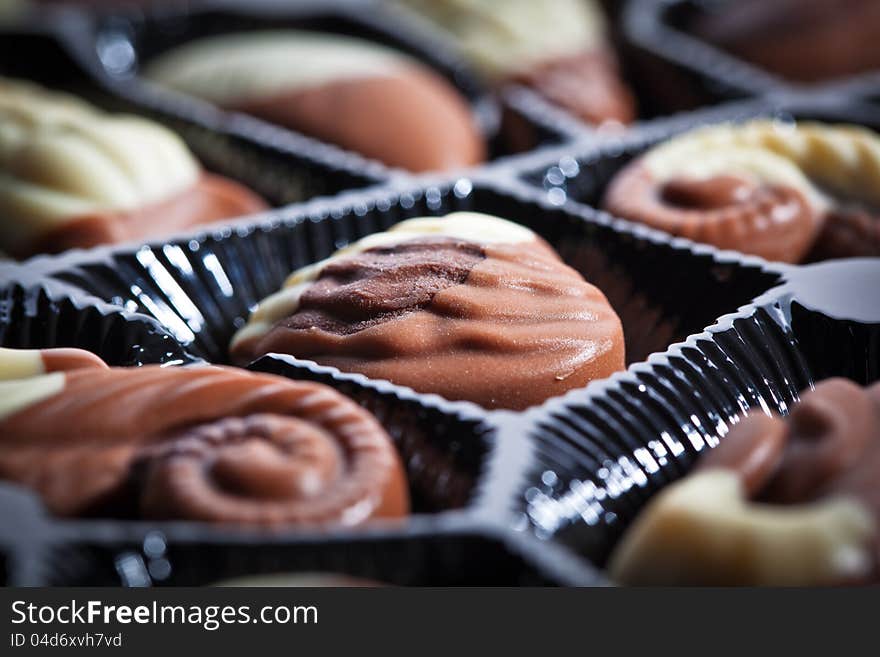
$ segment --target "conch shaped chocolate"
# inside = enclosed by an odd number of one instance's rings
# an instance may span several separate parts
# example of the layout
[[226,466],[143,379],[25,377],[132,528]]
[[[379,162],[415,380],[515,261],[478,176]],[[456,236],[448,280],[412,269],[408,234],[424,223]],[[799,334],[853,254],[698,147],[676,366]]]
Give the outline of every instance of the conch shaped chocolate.
[[[5,403],[0,404],[0,477],[34,488],[52,512],[65,516],[104,514],[167,519],[184,519],[268,526],[331,524],[357,525],[371,518],[395,518],[408,513],[408,494],[402,466],[390,439],[374,418],[356,404],[326,386],[221,367],[171,367],[109,368],[93,364],[1,383]],[[51,352],[44,352],[43,362],[52,362]]]
[[235,182],[203,172],[182,141],[166,128],[138,117],[106,114],[70,95],[52,92],[26,82],[0,78],[0,249],[16,257],[138,239],[172,233],[200,224],[254,212],[267,207],[256,195]]
[[724,124],[698,129],[659,145],[625,167],[612,179],[602,204],[609,212],[689,239],[785,262],[799,262],[808,257],[821,258],[880,254],[880,137],[867,129],[811,123],[786,124],[757,119],[744,124]]
[[787,419],[754,413],[738,424],[720,444],[700,460],[694,473],[660,493],[638,517],[611,558],[611,572],[621,581],[634,584],[816,585],[880,582],[880,420],[880,383],[866,390],[844,379],[831,379],[819,384],[814,391],[806,393]]
[[263,301],[230,345],[233,358],[244,363],[271,352],[291,355],[444,396],[449,399],[473,401],[487,408],[525,408],[624,368],[624,343],[620,321],[601,292],[564,264],[548,244],[524,227],[493,217],[471,213],[458,213],[442,218],[410,219],[385,232],[368,236],[326,260],[293,273],[281,291]]

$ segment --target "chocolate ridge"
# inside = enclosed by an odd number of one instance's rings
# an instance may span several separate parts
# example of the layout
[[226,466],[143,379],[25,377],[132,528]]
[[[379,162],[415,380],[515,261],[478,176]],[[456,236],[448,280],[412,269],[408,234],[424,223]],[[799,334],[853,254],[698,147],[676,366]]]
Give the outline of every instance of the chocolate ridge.
[[[465,399],[489,408],[525,408],[624,368],[622,327],[603,294],[562,262],[545,241],[535,237],[528,242],[473,245],[441,238],[422,238],[383,250],[380,258],[370,250],[363,256],[383,262],[379,270],[390,279],[407,280],[400,272],[410,270],[411,262],[398,259],[401,252],[428,259],[421,269],[424,276],[412,287],[431,294],[406,296],[403,304],[418,300],[404,312],[388,312],[402,300],[387,301],[374,285],[364,285],[365,303],[359,303],[359,315],[345,319],[349,326],[315,323],[317,308],[327,302],[335,308],[340,304],[328,292],[337,283],[325,278],[326,266],[300,299],[305,306],[275,324],[267,333],[234,344],[233,357],[243,362],[271,352],[283,353],[415,388],[419,391],[437,393],[449,399]],[[428,249],[448,252],[452,246],[460,258],[466,249],[482,251],[483,258],[457,261],[455,274],[437,276],[440,256],[427,257]],[[343,256],[331,271],[346,273],[350,293],[360,293],[359,263],[363,260]]]

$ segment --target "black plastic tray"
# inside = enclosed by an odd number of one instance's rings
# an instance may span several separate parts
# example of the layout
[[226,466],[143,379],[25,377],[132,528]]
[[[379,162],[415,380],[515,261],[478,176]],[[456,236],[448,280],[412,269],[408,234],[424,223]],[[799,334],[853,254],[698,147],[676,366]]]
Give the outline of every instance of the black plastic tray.
[[[205,0],[181,5],[153,5],[145,11],[127,10],[85,13],[58,12],[52,22],[66,44],[92,76],[120,96],[142,107],[185,121],[172,126],[181,130],[194,118],[199,125],[209,121],[210,134],[181,132],[197,145],[206,142],[204,157],[209,164],[227,159],[227,153],[216,144],[218,127],[271,148],[279,148],[340,167],[344,164],[374,180],[402,176],[404,172],[240,113],[221,111],[205,102],[166,90],[142,80],[138,75],[141,62],[189,40],[221,33],[265,29],[291,28],[344,34],[381,43],[420,59],[447,78],[470,102],[477,123],[489,142],[491,159],[510,154],[510,145],[499,129],[502,110],[494,96],[480,86],[468,69],[433,36],[407,20],[407,14],[377,0],[302,0],[291,4],[271,1]],[[572,125],[557,126],[556,116],[527,91],[503,95],[504,110],[528,135],[527,148],[561,141],[571,137]],[[317,194],[309,192],[292,199],[288,185],[278,185],[287,193],[286,203],[356,187],[343,182]],[[309,182],[305,168],[295,172]]]
[[262,195],[271,203],[277,205],[336,193],[342,190],[367,187],[386,180],[390,174],[385,167],[336,148],[242,116],[232,117],[209,106],[155,93],[141,87],[112,80],[98,69],[94,43],[88,40],[92,23],[86,16],[74,12],[51,12],[20,27],[0,26],[0,75],[23,78],[57,89],[65,89],[86,98],[106,110],[144,115],[168,126],[180,135],[207,168],[240,181]]
[[785,91],[808,90],[812,93],[845,96],[862,93],[867,89],[880,87],[880,71],[829,80],[820,83],[806,84],[788,80],[741,59],[705,41],[688,31],[688,24],[709,5],[719,5],[718,0],[629,0],[621,15],[621,28],[623,37],[636,59],[634,72],[640,84],[644,85],[666,111],[690,109],[703,104]]
[[[227,341],[256,301],[276,290],[291,270],[325,257],[344,244],[412,216],[474,209],[526,224],[549,241],[565,260],[603,290],[625,324],[628,371],[523,412],[490,411],[288,357],[264,356],[252,368],[327,383],[372,410],[390,433],[406,466],[415,513],[402,523],[379,523],[355,530],[269,532],[187,523],[155,523],[108,520],[59,520],[47,516],[31,494],[0,484],[0,580],[10,584],[183,585],[276,571],[341,573],[396,584],[604,584],[600,569],[620,534],[655,490],[685,473],[697,455],[715,443],[752,406],[786,413],[803,389],[828,376],[843,375],[865,383],[880,379],[880,259],[837,261],[802,267],[781,265],[693,243],[611,217],[591,207],[607,180],[623,163],[658,140],[701,123],[763,115],[848,121],[876,126],[880,119],[874,107],[827,96],[803,98],[788,94],[652,122],[611,141],[592,136],[497,163],[456,179],[392,177],[381,187],[351,191],[155,242],[104,247],[0,266],[0,347],[78,346],[92,350],[114,364],[225,362]],[[191,128],[198,141],[219,143],[227,165],[241,152],[254,154],[253,174],[298,165],[344,188],[360,186],[343,177],[328,176],[291,132],[170,99],[99,72],[81,73],[88,40],[58,42],[55,36],[29,34],[0,42],[0,55],[10,43],[33,55],[0,60],[28,78],[76,84],[75,72],[107,100],[141,112],[149,108]],[[273,199],[296,198],[296,178],[277,178]],[[71,47],[70,70],[42,65],[46,51],[61,54]],[[363,175],[362,163],[352,162],[349,172]],[[523,107],[535,101],[524,89]]]
[[[600,566],[620,533],[652,492],[683,473],[701,450],[712,445],[751,405],[786,412],[803,388],[824,377],[839,374],[867,382],[880,376],[880,304],[866,302],[880,285],[880,260],[839,261],[806,267],[783,266],[694,244],[610,218],[585,206],[555,207],[542,192],[489,171],[481,176],[421,187],[408,183],[287,208],[267,220],[200,233],[149,246],[103,248],[35,259],[23,266],[0,269],[0,279],[65,286],[73,299],[84,294],[157,319],[191,357],[224,363],[226,342],[253,302],[277,288],[291,269],[324,257],[343,244],[408,217],[464,209],[493,213],[523,223],[545,237],[567,261],[603,290],[623,320],[630,370],[522,413],[485,410],[287,357],[269,356],[252,365],[256,369],[328,383],[372,410],[389,430],[406,462],[416,511],[401,531],[406,535],[415,526],[428,535],[445,535],[449,523],[466,522],[474,533],[523,542],[533,563],[552,570],[561,543]],[[582,565],[578,577],[559,578],[558,582],[595,579],[595,571]],[[212,544],[212,531],[188,524],[193,536]],[[107,521],[108,532],[142,524]],[[183,571],[180,582],[198,579]],[[255,550],[265,539],[250,537]],[[321,540],[344,540],[331,532]],[[70,528],[89,524],[67,521]]]

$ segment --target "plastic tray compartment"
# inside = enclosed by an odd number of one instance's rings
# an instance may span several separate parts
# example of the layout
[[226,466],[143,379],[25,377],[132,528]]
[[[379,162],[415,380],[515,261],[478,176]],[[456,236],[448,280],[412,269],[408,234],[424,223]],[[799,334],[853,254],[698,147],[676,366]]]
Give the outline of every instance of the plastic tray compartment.
[[[556,205],[574,205],[600,209],[606,188],[616,173],[633,159],[652,147],[679,134],[707,125],[728,122],[742,122],[757,118],[770,118],[785,122],[802,120],[860,125],[880,132],[880,114],[875,107],[865,101],[851,100],[842,101],[832,97],[819,98],[788,94],[783,94],[758,100],[724,104],[713,108],[644,124],[640,128],[620,137],[599,143],[586,141],[564,148],[550,149],[524,157],[509,164],[508,174],[515,176],[524,184],[542,190],[548,201]],[[600,212],[601,220],[612,221],[607,214]]]
[[279,205],[337,193],[342,190],[367,187],[386,180],[391,174],[386,168],[344,151],[246,117],[230,115],[205,104],[149,89],[122,79],[113,79],[104,72],[95,43],[94,25],[85,15],[64,12],[46,16],[41,24],[24,27],[5,27],[0,30],[0,75],[27,79],[50,88],[64,90],[81,96],[107,111],[142,115],[166,125],[182,137],[206,168],[242,182],[275,205]]
[[880,72],[868,73],[811,84],[796,83],[763,69],[703,40],[690,30],[696,19],[726,3],[734,4],[732,0],[633,0],[626,5],[621,18],[623,36],[634,52],[638,81],[650,88],[653,96],[668,110],[690,109],[701,104],[765,94],[786,89],[808,89],[841,95],[855,93],[867,86],[880,82]]
[[[645,359],[695,335],[783,282],[786,269],[688,244],[652,232],[604,220],[586,207],[560,208],[548,202],[542,192],[487,177],[460,180],[446,184],[352,193],[333,200],[285,209],[269,221],[222,229],[163,244],[94,250],[35,260],[17,270],[19,276],[53,281],[159,321],[191,356],[219,363],[225,362],[228,339],[256,301],[276,289],[292,269],[322,259],[340,246],[411,216],[475,209],[526,224],[550,242],[564,259],[604,291],[623,320],[631,372],[643,367]],[[474,518],[481,531],[500,532],[542,546],[535,553],[542,564],[556,554],[554,544],[543,540],[555,534],[582,554],[600,562],[602,549],[626,519],[626,508],[617,509],[618,524],[571,523],[590,536],[589,542],[573,541],[541,520],[532,507],[566,481],[597,481],[620,475],[606,461],[625,457],[623,449],[652,451],[668,435],[679,435],[681,418],[673,413],[650,413],[651,396],[626,394],[629,401],[606,410],[611,436],[559,439],[555,417],[583,394],[588,409],[603,409],[603,401],[592,401],[601,389],[618,384],[619,376],[520,414],[506,411],[487,412],[472,404],[447,401],[398,386],[283,356],[266,356],[252,366],[257,369],[329,383],[373,411],[387,427],[406,461],[417,513],[412,522],[432,522],[461,515]],[[708,376],[704,393],[698,377],[688,395],[720,395],[739,399],[739,379],[714,381]],[[668,453],[670,465],[652,477],[654,482],[669,478],[669,468],[682,472],[693,449]],[[777,399],[791,398],[799,387],[778,391],[769,383]],[[578,426],[579,411],[571,409],[563,422]],[[622,492],[622,507],[636,508]],[[752,397],[746,397],[737,408],[744,411]],[[580,458],[583,449],[596,458]],[[630,495],[648,493],[637,487]]]
[[[510,154],[513,145],[499,133],[501,112],[498,100],[480,85],[465,66],[433,35],[407,19],[407,15],[381,3],[338,0],[327,2],[308,1],[287,5],[261,0],[257,2],[213,2],[191,7],[154,9],[150,12],[98,14],[91,20],[83,20],[78,31],[67,29],[68,41],[75,44],[94,74],[110,85],[148,105],[174,104],[175,108],[222,115],[229,128],[234,128],[262,143],[296,145],[296,151],[321,153],[332,159],[352,161],[352,166],[376,177],[386,177],[403,173],[293,132],[241,114],[220,111],[203,102],[170,92],[164,92],[153,85],[142,83],[137,75],[141,64],[162,52],[191,40],[218,34],[268,29],[275,30],[288,28],[343,34],[386,45],[423,61],[449,80],[471,104],[477,124],[489,141],[491,159]],[[554,115],[527,93],[501,95],[500,99],[528,139],[519,147],[529,148],[570,138],[574,129],[570,124],[558,125]],[[216,159],[222,160],[222,152],[218,151]]]

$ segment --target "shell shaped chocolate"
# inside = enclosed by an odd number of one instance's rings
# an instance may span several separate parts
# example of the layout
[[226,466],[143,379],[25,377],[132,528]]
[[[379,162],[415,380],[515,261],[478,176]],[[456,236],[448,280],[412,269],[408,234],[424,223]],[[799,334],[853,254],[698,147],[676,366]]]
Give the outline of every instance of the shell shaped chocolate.
[[489,408],[525,408],[624,368],[623,334],[620,321],[602,293],[565,264],[548,245],[528,229],[497,218],[471,213],[456,213],[447,217],[413,219],[351,245],[329,259],[294,273],[280,292],[263,301],[233,341],[230,353],[242,363],[272,352],[292,355],[457,400],[468,400]]
[[[780,261],[799,262],[811,252],[822,230],[851,223],[853,207],[867,209],[876,216],[880,200],[880,137],[871,131],[853,126],[837,126],[814,123],[783,124],[760,119],[743,124],[725,124],[699,129],[663,143],[632,162],[614,177],[602,203],[610,213],[691,239]],[[874,244],[880,254],[880,239]]]
[[880,384],[866,390],[841,378],[821,382],[814,391],[806,393],[787,419],[754,413],[734,427],[718,446],[699,461],[695,473],[657,495],[627,533],[612,558],[611,570],[620,581],[643,584],[823,585],[878,581],[880,577],[880,438]]
[[468,103],[449,82],[433,71],[401,53],[367,41],[331,34],[283,30],[217,36],[198,40],[162,54],[147,67],[146,75],[163,86],[212,102],[224,108],[241,111],[374,158],[389,165],[415,171],[441,170],[471,166],[485,160],[485,142],[478,130]]
[[261,210],[266,206],[252,193],[231,181],[205,174],[178,136],[156,123],[133,116],[106,114],[73,96],[47,90],[26,82],[0,78],[0,248],[19,258],[40,252],[90,246],[179,230],[193,224]]
[[270,526],[329,524],[355,525],[375,517],[400,517],[408,512],[408,495],[401,463],[386,433],[369,413],[326,386],[220,367],[169,368],[146,366],[132,369],[87,367],[0,384],[31,388],[34,394],[2,409],[0,423],[0,476],[36,489],[52,512],[61,515],[119,514],[164,519],[182,519]]

